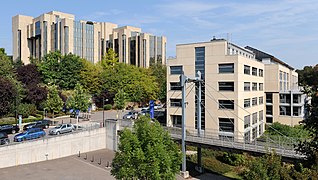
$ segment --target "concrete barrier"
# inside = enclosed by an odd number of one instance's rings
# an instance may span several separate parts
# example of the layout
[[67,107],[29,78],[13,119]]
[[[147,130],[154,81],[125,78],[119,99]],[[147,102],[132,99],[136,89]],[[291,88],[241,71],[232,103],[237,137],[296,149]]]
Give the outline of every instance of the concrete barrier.
[[[101,128],[64,135],[51,138],[45,138],[33,141],[26,141],[22,143],[15,144],[7,146],[0,146],[0,168],[14,166],[31,163],[60,158],[72,155],[78,154],[78,152],[87,152],[107,148],[107,141],[109,141],[108,144],[110,144],[109,149],[117,149],[113,147],[117,147],[111,142],[117,138],[110,136],[116,134],[116,129],[113,125],[112,132],[106,132],[106,128]],[[106,139],[106,133],[109,136]]]

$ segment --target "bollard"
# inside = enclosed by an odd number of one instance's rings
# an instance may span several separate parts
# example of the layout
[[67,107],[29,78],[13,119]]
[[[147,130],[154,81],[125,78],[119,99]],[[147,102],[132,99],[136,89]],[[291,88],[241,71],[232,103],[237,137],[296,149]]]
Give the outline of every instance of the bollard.
[[86,155],[84,159],[87,160],[87,153],[84,154]]
[[71,123],[71,118],[70,120],[70,125]]
[[106,168],[109,168],[109,161],[107,161]]
[[98,164],[101,165],[101,157],[100,160]]
[[79,158],[81,154],[80,155],[80,150],[78,156]]
[[62,124],[64,124],[63,121],[62,119]]
[[94,162],[94,156],[92,156],[91,162]]

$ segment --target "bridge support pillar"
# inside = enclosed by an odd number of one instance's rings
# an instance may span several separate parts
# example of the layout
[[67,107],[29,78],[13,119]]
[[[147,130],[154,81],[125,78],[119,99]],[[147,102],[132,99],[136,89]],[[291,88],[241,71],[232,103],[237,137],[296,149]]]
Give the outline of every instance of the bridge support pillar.
[[197,147],[197,167],[196,165],[195,170],[199,172],[199,173],[203,173],[202,160],[202,153],[201,149],[202,151],[201,147]]

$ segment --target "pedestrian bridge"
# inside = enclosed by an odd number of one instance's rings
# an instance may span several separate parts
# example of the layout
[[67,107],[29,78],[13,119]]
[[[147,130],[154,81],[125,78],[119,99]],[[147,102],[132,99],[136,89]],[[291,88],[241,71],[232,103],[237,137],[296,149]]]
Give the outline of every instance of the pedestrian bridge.
[[[232,150],[257,154],[265,154],[273,151],[278,155],[282,156],[283,158],[294,159],[301,159],[306,156],[296,153],[294,145],[298,142],[294,139],[290,138],[287,139],[282,137],[277,140],[274,140],[267,137],[249,142],[248,143],[243,140],[235,140],[227,138],[219,138],[218,133],[219,132],[205,131],[199,135],[196,129],[192,131],[187,129],[186,138],[185,140],[187,144],[193,144],[193,145],[209,147],[214,148],[218,148]],[[173,139],[178,140],[182,140],[182,132],[181,128],[171,127],[164,127],[164,129],[168,131]]]

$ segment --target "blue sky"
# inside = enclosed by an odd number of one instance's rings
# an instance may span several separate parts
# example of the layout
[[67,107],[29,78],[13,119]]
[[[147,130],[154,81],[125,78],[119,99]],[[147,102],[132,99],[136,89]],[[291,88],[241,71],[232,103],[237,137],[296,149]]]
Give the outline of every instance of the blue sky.
[[233,43],[242,46],[248,45],[269,53],[273,55],[296,68],[301,68],[305,65],[314,65],[318,63],[318,0],[248,0],[244,1],[232,0],[187,0],[183,1],[173,0],[163,0],[117,1],[91,0],[87,1],[81,0],[11,0],[3,3],[0,13],[0,47],[6,48],[7,53],[11,55],[12,49],[11,20],[13,16],[19,14],[37,17],[41,14],[54,10],[68,13],[75,14],[76,19],[110,22],[116,23],[120,25],[128,25],[141,27],[143,31],[157,35],[162,35],[166,36],[168,40],[167,47],[167,56],[175,56],[175,44],[188,43],[202,41],[209,41],[214,35],[218,38],[226,38],[229,33]]

